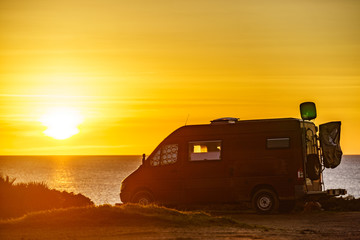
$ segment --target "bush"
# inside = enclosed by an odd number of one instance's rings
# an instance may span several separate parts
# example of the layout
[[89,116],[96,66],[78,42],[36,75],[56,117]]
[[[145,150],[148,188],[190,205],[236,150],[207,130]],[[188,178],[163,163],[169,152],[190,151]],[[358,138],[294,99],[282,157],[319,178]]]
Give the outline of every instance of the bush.
[[34,182],[14,184],[15,179],[10,179],[7,175],[7,177],[0,176],[0,218],[8,218],[19,217],[29,212],[54,209],[59,208],[65,208],[79,206],[84,206],[93,205],[93,202],[88,198],[80,194],[69,193],[65,191],[60,191],[48,188],[48,186],[44,183],[38,183]]
[[324,210],[333,211],[360,211],[360,198],[348,197],[342,198],[344,197],[336,197],[332,198],[321,201],[320,202],[321,205]]

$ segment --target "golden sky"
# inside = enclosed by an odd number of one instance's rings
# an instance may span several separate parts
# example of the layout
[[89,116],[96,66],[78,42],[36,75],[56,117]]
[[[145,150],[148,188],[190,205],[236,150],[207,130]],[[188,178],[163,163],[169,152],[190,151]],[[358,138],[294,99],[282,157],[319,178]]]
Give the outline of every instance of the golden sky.
[[[319,112],[315,124],[338,120],[342,121],[341,145],[345,154],[360,154],[360,0],[305,0],[203,1],[191,0],[178,1],[66,0],[59,1],[41,0],[0,1],[0,131],[0,155],[53,154],[150,154],[160,141],[172,131],[185,124],[188,117],[188,124],[208,123],[211,119],[228,116],[250,119],[287,117],[300,117],[299,104],[304,101],[315,101]],[[58,108],[71,109],[82,117],[78,128],[80,132],[67,139],[59,140],[45,135],[46,128],[40,119]]]

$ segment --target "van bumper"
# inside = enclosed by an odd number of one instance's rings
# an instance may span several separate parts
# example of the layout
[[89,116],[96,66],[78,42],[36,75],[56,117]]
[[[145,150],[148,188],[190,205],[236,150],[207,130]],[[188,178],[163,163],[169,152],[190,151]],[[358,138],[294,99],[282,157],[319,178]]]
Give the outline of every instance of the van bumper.
[[124,203],[130,202],[130,196],[131,198],[130,192],[122,192],[124,191],[120,192],[120,200]]
[[327,189],[329,190],[321,191],[310,191],[306,193],[306,199],[309,200],[318,200],[324,198],[328,198],[345,195],[347,194],[347,190],[345,189]]

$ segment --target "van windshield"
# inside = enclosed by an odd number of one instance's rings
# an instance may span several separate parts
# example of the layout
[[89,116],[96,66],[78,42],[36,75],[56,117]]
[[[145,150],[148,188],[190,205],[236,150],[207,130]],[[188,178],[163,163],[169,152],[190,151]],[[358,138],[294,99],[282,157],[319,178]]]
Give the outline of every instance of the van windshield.
[[168,144],[163,146],[159,149],[156,152],[152,157],[150,160],[150,165],[153,166],[157,166],[173,164],[176,162],[177,162],[178,156],[178,144]]

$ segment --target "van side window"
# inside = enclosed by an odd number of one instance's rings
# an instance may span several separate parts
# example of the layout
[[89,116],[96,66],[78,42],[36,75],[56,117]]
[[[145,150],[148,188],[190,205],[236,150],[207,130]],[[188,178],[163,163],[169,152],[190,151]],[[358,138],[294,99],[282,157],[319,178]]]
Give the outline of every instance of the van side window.
[[221,160],[221,142],[220,140],[216,140],[214,141],[203,141],[189,142],[189,160],[192,161],[216,160]]
[[178,155],[178,144],[168,144],[170,145],[165,145],[158,150],[155,154],[150,160],[150,165],[152,166],[156,166],[173,164],[177,161]]
[[267,147],[268,149],[285,148],[289,148],[290,146],[290,138],[270,138],[272,139],[267,139]]

